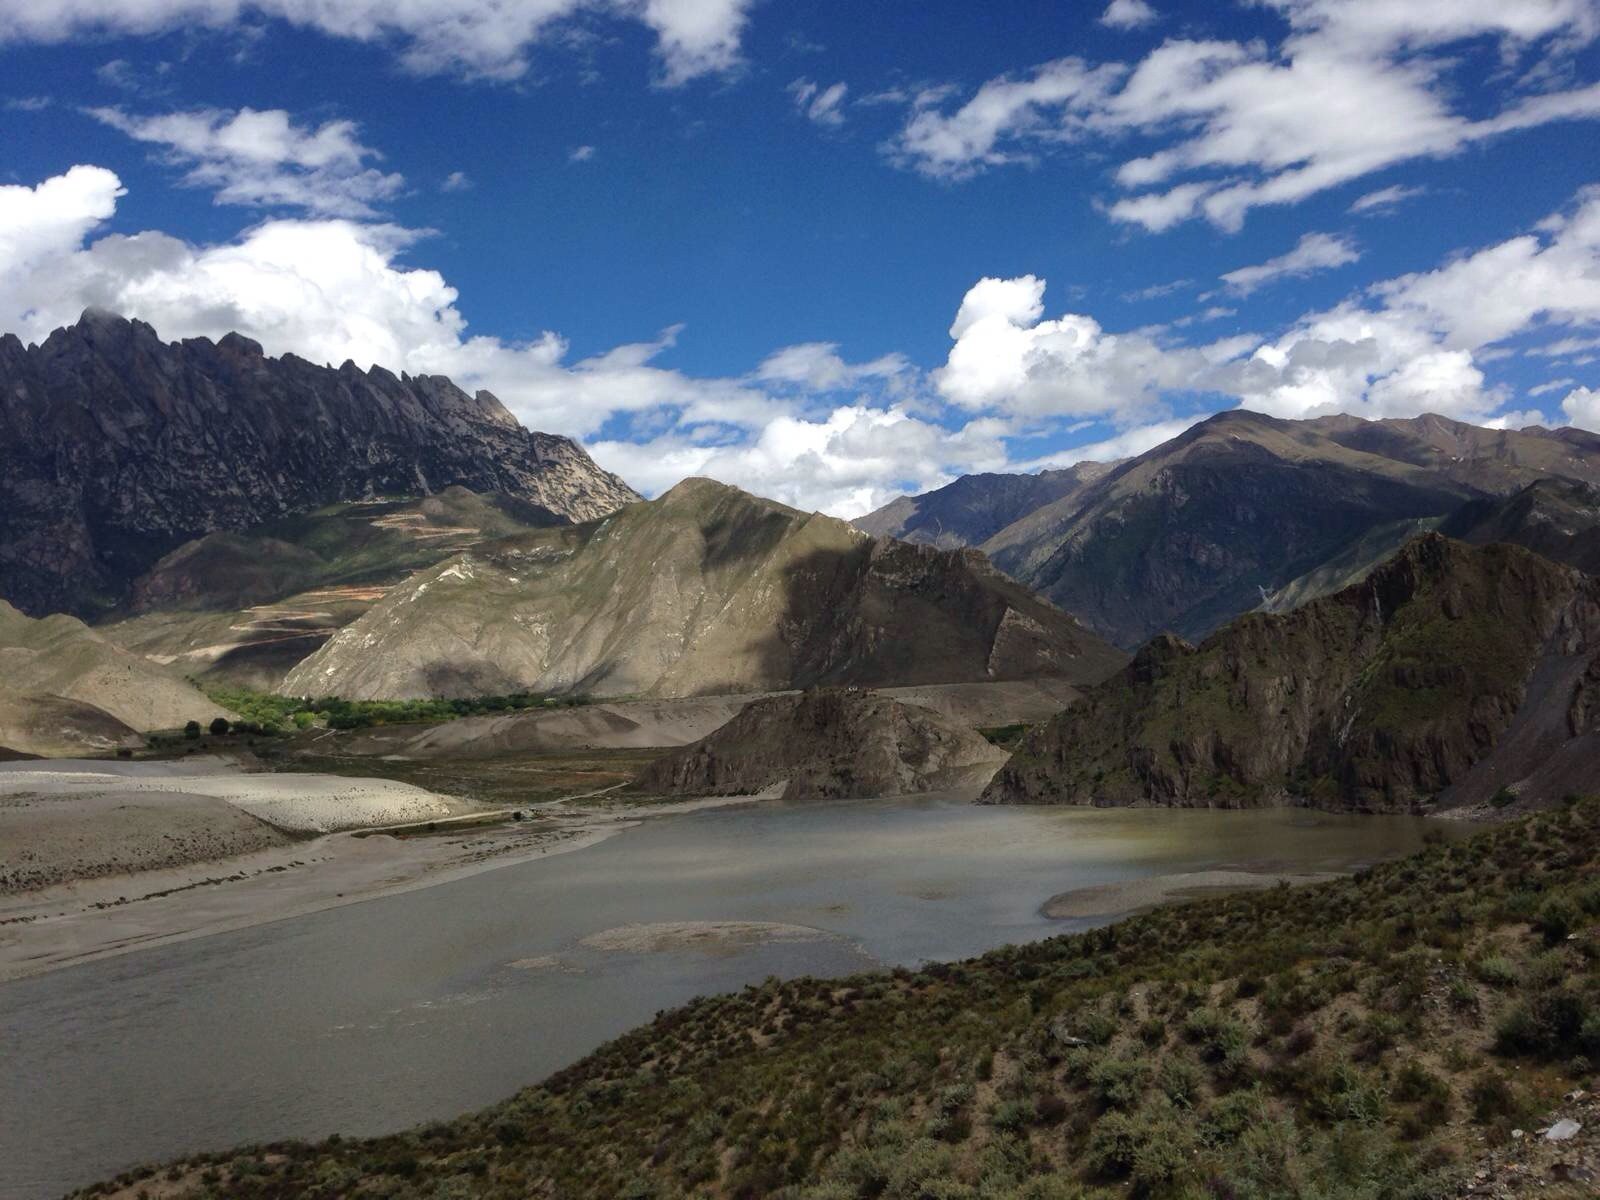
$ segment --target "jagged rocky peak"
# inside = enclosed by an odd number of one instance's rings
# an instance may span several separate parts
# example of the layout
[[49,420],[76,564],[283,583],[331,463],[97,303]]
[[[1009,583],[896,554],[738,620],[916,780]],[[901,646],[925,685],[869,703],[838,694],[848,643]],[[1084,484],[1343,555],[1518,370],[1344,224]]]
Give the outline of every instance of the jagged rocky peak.
[[292,355],[269,357],[256,342],[239,334],[164,343],[149,324],[91,308],[75,325],[56,330],[41,345],[25,346],[13,336],[0,341],[0,593],[26,611],[93,613],[120,603],[131,581],[178,544],[214,531],[243,529],[280,516],[343,501],[432,494],[453,485],[520,498],[572,522],[596,519],[639,497],[622,480],[600,468],[572,439],[526,430],[489,391],[469,394],[444,377],[396,375],[383,367],[319,366]]

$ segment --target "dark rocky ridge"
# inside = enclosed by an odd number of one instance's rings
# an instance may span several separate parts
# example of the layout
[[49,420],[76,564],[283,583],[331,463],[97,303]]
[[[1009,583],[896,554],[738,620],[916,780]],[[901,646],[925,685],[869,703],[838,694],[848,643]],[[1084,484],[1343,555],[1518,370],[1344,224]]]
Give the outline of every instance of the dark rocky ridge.
[[1600,776],[1600,583],[1515,546],[1496,544],[1478,549],[1431,533],[1415,540],[1359,584],[1283,615],[1253,613],[1237,619],[1196,648],[1168,634],[1147,644],[1123,672],[1086,693],[1084,700],[1031,732],[983,795],[987,802],[1244,807],[1292,800],[1335,809],[1396,812],[1482,804],[1503,787],[1535,804],[1594,788]]
[[902,795],[984,783],[1007,755],[976,732],[948,721],[933,711],[870,691],[851,689],[820,689],[753,700],[725,725],[699,741],[653,760],[629,789],[652,795],[702,796],[758,793],[783,783],[783,799],[843,799]]
[[257,343],[238,335],[165,344],[148,324],[93,311],[34,347],[0,335],[0,594],[26,612],[70,611],[87,615],[119,604],[132,581],[177,545],[210,532],[240,529],[326,504],[386,495],[427,495],[452,485],[516,496],[571,522],[597,518],[638,497],[624,482],[601,469],[570,439],[528,431],[488,391],[469,395],[441,376],[397,376],[386,370],[318,366],[292,355],[269,359]]
[[1575,480],[1555,478],[1538,481],[1507,497],[1470,502],[1445,520],[1439,531],[1476,545],[1496,541],[1514,543],[1590,574],[1600,574],[1600,486]]

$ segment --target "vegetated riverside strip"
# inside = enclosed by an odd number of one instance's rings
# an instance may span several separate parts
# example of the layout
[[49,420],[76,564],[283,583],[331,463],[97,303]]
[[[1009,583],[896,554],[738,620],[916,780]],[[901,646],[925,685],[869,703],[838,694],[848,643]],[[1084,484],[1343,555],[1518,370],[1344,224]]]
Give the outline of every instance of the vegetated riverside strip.
[[303,728],[321,719],[332,729],[349,730],[378,725],[439,722],[464,717],[579,706],[591,703],[590,697],[579,695],[550,696],[538,693],[450,699],[386,700],[349,700],[337,697],[291,697],[238,689],[215,688],[207,692],[214,702],[239,715],[241,725],[251,732],[277,732],[296,726]]
[[[546,1081],[482,1112],[373,1140],[267,1144],[133,1172],[80,1194],[179,1197],[723,1197],[1056,1200],[1083,1196],[1405,1198],[1454,1194],[1522,1130],[1561,1111],[1562,1098],[1600,1059],[1600,801],[1589,799],[1327,884],[1220,898],[1160,909],[1105,928],[910,972],[768,983],[664,1013]],[[1590,1195],[1596,1131],[1589,1117],[1579,1139],[1556,1146],[1531,1135],[1516,1143],[1518,1160],[1552,1167],[1543,1197]]]

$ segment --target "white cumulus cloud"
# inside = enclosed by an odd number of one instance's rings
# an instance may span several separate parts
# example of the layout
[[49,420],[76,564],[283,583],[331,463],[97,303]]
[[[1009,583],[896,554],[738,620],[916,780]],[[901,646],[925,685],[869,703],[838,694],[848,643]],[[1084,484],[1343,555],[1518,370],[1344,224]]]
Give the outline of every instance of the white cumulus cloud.
[[1145,0],[1112,0],[1099,19],[1099,23],[1110,28],[1123,29],[1141,28],[1155,22],[1158,18],[1157,11]]
[[1562,410],[1570,424],[1594,432],[1600,432],[1600,389],[1581,387],[1570,391],[1562,401]]

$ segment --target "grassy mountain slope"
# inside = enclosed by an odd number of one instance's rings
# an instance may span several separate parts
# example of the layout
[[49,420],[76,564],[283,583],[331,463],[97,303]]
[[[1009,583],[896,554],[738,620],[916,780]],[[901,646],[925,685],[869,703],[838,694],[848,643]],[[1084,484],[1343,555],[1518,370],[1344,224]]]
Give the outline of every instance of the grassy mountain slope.
[[782,783],[784,799],[861,798],[933,791],[986,780],[1007,756],[975,731],[949,722],[933,711],[864,690],[819,689],[755,700],[724,725],[702,739],[651,762],[634,783],[633,790],[650,794],[695,796],[756,793]]
[[1509,1136],[1579,1110],[1561,1097],[1600,1060],[1600,805],[1589,801],[1331,883],[1171,906],[1106,928],[912,972],[769,983],[671,1011],[499,1106],[390,1137],[250,1147],[135,1172],[81,1194],[132,1200],[142,1191],[172,1200],[328,1197],[782,1200],[1079,1200],[1086,1197],[1395,1200],[1453,1195],[1494,1173],[1492,1188],[1519,1179],[1550,1200],[1593,1194],[1572,1168],[1597,1152],[1587,1109],[1580,1139],[1558,1145]]
[[997,566],[1081,618],[1088,627],[1117,644],[1132,648],[1160,631],[1198,638],[1320,565],[1378,525],[1446,515],[1470,499],[1510,492],[1554,471],[1578,479],[1600,479],[1600,437],[1574,430],[1489,431],[1435,417],[1370,423],[1347,417],[1291,422],[1241,410],[1214,416],[1064,500],[1041,507],[981,545]]
[[1284,615],[1246,614],[1196,647],[1167,636],[1148,643],[1124,672],[1088,692],[1083,701],[1032,732],[984,793],[986,802],[1238,806],[1271,803],[1289,795],[1326,807],[1405,811],[1436,802],[1465,803],[1485,799],[1471,777],[1513,727],[1524,737],[1520,754],[1540,758],[1576,739],[1593,749],[1598,736],[1590,697],[1600,674],[1600,583],[1513,546],[1473,548],[1432,533],[1415,540],[1361,583]]
[[170,552],[132,586],[131,615],[98,630],[118,644],[212,683],[266,690],[276,687],[288,670],[317,649],[336,630],[366,612],[389,587],[480,542],[567,522],[539,506],[506,494],[481,495],[453,486],[433,496],[338,504],[236,533],[213,533]]
[[1258,611],[1272,613],[1288,612],[1318,598],[1336,593],[1359,582],[1377,566],[1390,558],[1417,535],[1431,531],[1441,524],[1441,518],[1424,517],[1405,519],[1376,526],[1368,530],[1317,567],[1264,597]]
[[875,540],[830,517],[805,514],[708,480],[688,480],[655,501],[631,505],[601,522],[535,532],[477,547],[394,588],[374,608],[292,671],[282,685],[287,693],[382,699],[533,692],[665,696],[772,690],[827,684],[907,685],[1058,676],[1073,681],[1104,678],[1122,658],[1064,614],[990,568],[980,555]]

